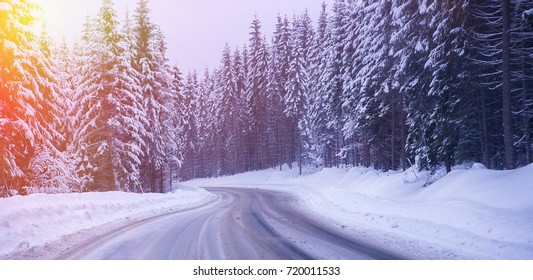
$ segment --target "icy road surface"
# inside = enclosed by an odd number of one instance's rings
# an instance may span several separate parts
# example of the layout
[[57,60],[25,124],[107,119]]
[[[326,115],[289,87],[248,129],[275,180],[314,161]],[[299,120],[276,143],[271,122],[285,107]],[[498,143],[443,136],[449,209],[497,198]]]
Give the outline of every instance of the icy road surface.
[[219,199],[209,205],[188,211],[167,215],[128,226],[78,246],[61,256],[60,259],[100,259],[125,260],[131,259],[150,260],[180,260],[185,259],[218,260],[309,259],[399,259],[404,258],[343,234],[343,228],[333,228],[301,213],[291,207],[291,197],[284,193],[252,189],[215,188],[207,190],[217,195]]

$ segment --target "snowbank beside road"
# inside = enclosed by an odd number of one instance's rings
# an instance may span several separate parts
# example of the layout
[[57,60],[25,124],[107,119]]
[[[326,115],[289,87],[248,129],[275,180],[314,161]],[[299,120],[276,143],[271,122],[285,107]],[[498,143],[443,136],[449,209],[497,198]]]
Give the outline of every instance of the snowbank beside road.
[[486,170],[475,164],[473,168],[458,168],[427,187],[422,187],[428,182],[429,174],[417,174],[411,170],[404,172],[381,172],[366,168],[338,169],[327,169],[299,177],[295,171],[267,170],[214,179],[205,179],[190,181],[186,185],[203,187],[212,186],[253,187],[290,192],[299,198],[298,206],[307,212],[342,228],[352,235],[379,243],[384,247],[416,259],[533,259],[533,165],[512,171],[500,171]]
[[[297,197],[296,206],[313,216],[343,230],[350,235],[414,259],[533,259],[533,165],[512,171],[500,171],[486,170],[474,164],[474,168],[458,168],[427,187],[422,187],[428,182],[429,174],[416,174],[411,169],[407,172],[381,172],[366,168],[338,169],[326,169],[298,177],[296,170],[270,170],[253,172],[215,179],[203,179],[186,182],[184,187],[170,194],[132,194],[116,192],[54,195],[37,195],[0,199],[0,259],[11,258],[50,258],[62,252],[48,252],[47,244],[52,242],[64,244],[64,236],[75,236],[65,248],[78,242],[77,232],[81,239],[104,233],[115,226],[125,225],[162,214],[193,208],[214,201],[215,196],[195,187],[246,187],[288,192]],[[40,246],[38,253],[31,250]],[[17,254],[30,251],[29,255]]]
[[42,246],[49,242],[58,240],[63,236],[115,222],[133,221],[167,213],[193,208],[207,203],[216,197],[202,189],[191,187],[185,187],[168,194],[137,194],[117,192],[72,194],[58,194],[52,195],[38,194],[25,197],[21,196],[0,199],[0,259],[6,258],[9,254],[38,246]]

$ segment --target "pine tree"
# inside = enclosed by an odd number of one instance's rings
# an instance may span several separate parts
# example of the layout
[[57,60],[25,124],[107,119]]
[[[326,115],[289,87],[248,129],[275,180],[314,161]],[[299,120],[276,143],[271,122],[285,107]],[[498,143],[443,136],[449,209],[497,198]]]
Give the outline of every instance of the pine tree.
[[141,106],[141,97],[136,78],[137,73],[131,64],[132,60],[131,42],[118,31],[118,19],[111,1],[105,0],[96,19],[87,21],[83,38],[86,48],[81,66],[81,91],[77,93],[76,104],[76,123],[77,130],[73,136],[80,142],[75,150],[79,153],[80,163],[80,177],[88,176],[93,179],[90,186],[90,190],[120,190],[141,192],[140,169],[140,163],[144,148],[143,129],[146,119]]
[[426,3],[419,5],[418,1],[415,0],[393,1],[393,10],[395,11],[393,18],[394,33],[391,42],[394,47],[393,68],[390,72],[392,76],[392,81],[393,89],[397,95],[395,99],[397,104],[398,114],[399,137],[400,141],[399,146],[400,155],[399,156],[400,164],[403,170],[407,169],[408,165],[415,162],[413,157],[415,146],[411,147],[408,143],[408,137],[421,137],[422,133],[420,131],[421,127],[415,120],[423,121],[418,113],[422,111],[427,107],[420,102],[418,96],[427,91],[424,67],[427,60],[429,48],[429,37],[424,32],[420,32],[423,28],[427,28],[431,19],[428,15]]
[[307,138],[309,134],[307,130],[309,123],[307,119],[308,104],[309,98],[309,75],[308,77],[310,45],[313,39],[312,30],[309,17],[305,14],[300,18],[295,18],[293,22],[293,26],[291,38],[291,48],[290,65],[288,71],[288,78],[285,87],[286,94],[284,102],[285,104],[285,114],[289,119],[290,126],[289,128],[292,135],[290,144],[293,148],[294,156],[298,162],[300,173],[302,173],[302,169],[304,158],[304,148],[308,148],[309,144]]
[[59,149],[63,154],[62,158],[66,161],[66,169],[70,172],[73,183],[70,191],[75,192],[82,192],[86,182],[87,177],[82,178],[79,176],[80,156],[75,149],[78,142],[74,137],[75,127],[74,118],[75,110],[76,74],[76,58],[79,54],[72,51],[76,48],[70,49],[67,45],[64,39],[56,51],[57,72],[57,80],[59,90],[58,92],[60,101],[60,111],[58,116],[61,121],[59,128],[64,140],[60,145]]
[[198,100],[199,90],[198,80],[196,72],[188,74],[183,88],[184,106],[184,120],[182,132],[182,138],[185,144],[184,147],[184,162],[183,166],[180,170],[180,179],[189,179],[203,176],[204,172],[198,173],[196,169],[196,158],[199,153],[203,154],[204,149],[199,148],[204,145],[205,135],[198,135],[198,128],[199,118],[203,115],[201,111],[203,108],[198,106],[199,104]]
[[41,132],[35,134],[42,140],[36,142],[35,151],[29,163],[29,169],[26,177],[28,181],[25,191],[28,193],[42,192],[47,193],[66,193],[74,191],[78,182],[76,176],[74,166],[69,161],[64,152],[65,137],[62,131],[61,120],[60,116],[64,111],[63,100],[61,100],[63,88],[59,86],[59,71],[57,63],[55,47],[51,39],[48,35],[44,26],[39,39],[38,49],[35,52],[38,57],[33,57],[34,64],[29,66],[31,70],[30,74],[34,79],[32,91],[37,93],[37,99],[34,106],[36,110],[33,120]]
[[146,113],[147,123],[144,139],[147,149],[142,161],[142,171],[143,183],[150,188],[151,192],[164,192],[164,169],[168,161],[167,152],[178,149],[169,123],[164,121],[170,110],[167,106],[172,99],[171,84],[172,78],[170,74],[166,56],[166,48],[163,35],[159,27],[153,24],[149,16],[148,0],[139,0],[134,18],[135,48],[135,62],[134,67],[139,73],[139,79],[143,101],[142,105]]
[[[24,192],[24,187],[30,186],[32,178],[42,162],[37,160],[36,156],[43,158],[48,154],[50,159],[55,161],[59,155],[57,147],[62,135],[58,132],[57,122],[58,110],[57,95],[55,83],[55,74],[51,60],[52,47],[45,33],[40,39],[34,32],[33,25],[35,19],[32,12],[39,7],[29,1],[15,1],[3,2],[0,11],[0,39],[3,43],[0,53],[0,160],[0,195],[9,195]],[[42,174],[42,178],[49,177],[51,174]]]
[[238,85],[237,74],[233,71],[235,70],[232,66],[233,61],[230,48],[227,44],[223,52],[221,64],[216,79],[216,97],[214,101],[220,103],[219,107],[216,109],[217,121],[219,125],[217,129],[217,134],[219,138],[219,143],[221,150],[219,151],[220,171],[222,175],[231,175],[237,173],[237,168],[235,165],[237,160],[235,156],[238,150],[237,141],[239,135],[238,126],[238,117],[236,113],[238,109],[238,94],[237,89]]
[[[327,57],[337,56],[342,64],[339,71],[339,66],[335,67],[326,61],[326,65],[321,67],[328,73],[321,78],[326,81],[333,75],[341,75],[342,83],[342,95],[335,98],[327,97],[330,105],[325,108],[330,116],[334,111],[338,115],[336,119],[331,121],[324,127],[330,136],[326,149],[328,151],[325,156],[328,160],[331,167],[332,161],[338,155],[332,155],[332,151],[340,152],[333,144],[339,141],[338,130],[339,122],[343,125],[342,131],[345,138],[353,140],[345,146],[344,150],[352,150],[355,156],[354,157],[355,164],[361,164],[368,167],[370,164],[370,150],[366,135],[363,132],[359,127],[357,109],[358,111],[358,105],[361,100],[361,81],[357,79],[362,63],[363,58],[370,55],[366,53],[363,44],[371,38],[364,34],[369,25],[363,25],[359,23],[367,20],[371,13],[362,13],[366,10],[364,3],[359,3],[351,2],[347,8],[348,11],[343,16],[342,9],[342,3],[338,3],[333,10],[333,15],[330,23],[325,31],[327,37],[331,38],[330,49]],[[345,34],[339,39],[338,33],[343,30]],[[338,55],[338,46],[341,46],[341,51]],[[345,18],[345,25],[338,25],[342,23]],[[342,107],[339,103],[339,97],[342,102]],[[327,87],[321,90],[327,92]]]
[[252,153],[251,138],[251,134],[253,130],[252,121],[252,112],[249,101],[248,89],[249,87],[249,73],[248,52],[246,44],[240,54],[238,49],[235,51],[233,65],[234,70],[237,80],[238,112],[238,124],[240,137],[239,144],[238,159],[240,166],[239,170],[242,172],[250,170],[252,165],[250,161]]
[[253,130],[250,135],[249,144],[252,148],[250,161],[252,170],[267,168],[267,160],[269,152],[267,148],[267,142],[266,142],[268,130],[267,123],[268,114],[267,107],[267,102],[268,68],[268,55],[266,43],[261,31],[261,22],[256,18],[252,21],[250,34],[248,54],[248,93],[247,93],[251,110],[251,117]]
[[182,74],[178,66],[173,66],[170,71],[172,79],[172,99],[169,119],[174,139],[175,143],[174,150],[170,150],[168,155],[169,157],[168,163],[169,177],[170,182],[169,189],[172,189],[176,174],[178,169],[182,166],[184,159],[183,153],[184,149],[183,128],[185,124],[186,106],[184,92],[184,83]]
[[201,146],[203,158],[198,157],[197,159],[201,172],[204,172],[204,176],[211,177],[216,176],[220,176],[220,161],[217,160],[217,156],[221,154],[220,150],[222,147],[219,141],[219,126],[220,124],[217,118],[217,113],[220,109],[220,103],[216,94],[216,76],[215,71],[211,71],[206,67],[204,70],[203,76],[199,84],[198,91],[198,95],[196,96],[198,113],[197,111],[196,114],[198,122],[198,128],[196,133],[205,139],[202,148]]
[[[513,82],[513,53],[520,49],[520,44],[511,44],[517,34],[511,28],[513,17],[513,8],[517,2],[511,1],[471,1],[473,15],[476,22],[473,26],[477,53],[473,57],[480,67],[477,71],[482,89],[483,104],[486,104],[483,113],[485,117],[483,123],[485,152],[489,167],[511,169],[516,166],[514,141],[516,118],[513,118],[513,90],[519,83]],[[497,149],[489,149],[492,145]]]
[[290,65],[291,53],[290,38],[291,36],[289,22],[286,16],[283,18],[278,15],[277,20],[276,29],[273,36],[270,54],[269,68],[268,100],[271,113],[269,126],[272,130],[270,134],[270,148],[274,163],[280,164],[280,170],[285,162],[290,165],[293,161],[293,157],[290,152],[289,143],[292,135],[289,126],[289,120],[285,114],[285,104],[284,100],[287,95],[286,86],[288,78],[288,74]]
[[310,106],[309,110],[311,134],[312,134],[311,140],[316,157],[315,161],[322,164],[326,167],[332,167],[332,145],[335,133],[328,125],[328,119],[329,115],[327,110],[328,106],[328,95],[327,91],[324,87],[324,76],[328,75],[327,68],[328,62],[326,58],[328,53],[329,45],[332,41],[331,36],[331,29],[329,29],[327,7],[323,2],[318,22],[315,39],[313,43],[309,73],[310,79]]
[[344,46],[344,42],[347,35],[345,27],[347,20],[347,9],[345,1],[341,0],[337,0],[333,3],[332,10],[332,14],[329,20],[329,27],[331,36],[324,54],[326,63],[324,73],[320,76],[321,92],[327,94],[326,110],[327,112],[327,128],[333,132],[333,139],[330,143],[329,154],[333,166],[338,166],[343,163],[341,151],[345,146],[345,140],[343,136],[343,128],[345,120],[343,120],[343,102],[342,98],[344,83],[343,74],[345,66],[342,56]]
[[469,68],[465,57],[467,40],[463,22],[466,17],[463,4],[452,1],[444,1],[436,8],[434,16],[435,31],[431,41],[429,59],[426,64],[426,69],[432,78],[426,98],[429,98],[431,106],[425,113],[427,131],[423,134],[428,136],[425,142],[429,145],[430,153],[428,158],[430,166],[434,167],[439,163],[445,163],[446,168],[449,173],[457,155],[456,150],[459,144],[459,135],[462,125],[467,123],[467,118],[470,117],[465,104],[470,104],[468,84],[465,80],[468,76],[467,69]]
[[529,55],[533,52],[533,1],[515,0],[510,2],[512,6],[511,17],[511,31],[512,29],[511,44],[513,47],[511,51],[511,69],[512,81],[516,88],[513,90],[520,93],[515,94],[513,102],[515,107],[520,110],[513,110],[513,116],[515,117],[516,131],[514,140],[516,152],[516,161],[519,166],[525,165],[533,163],[533,144],[532,140],[533,104],[533,92],[532,88],[533,82],[533,56]]

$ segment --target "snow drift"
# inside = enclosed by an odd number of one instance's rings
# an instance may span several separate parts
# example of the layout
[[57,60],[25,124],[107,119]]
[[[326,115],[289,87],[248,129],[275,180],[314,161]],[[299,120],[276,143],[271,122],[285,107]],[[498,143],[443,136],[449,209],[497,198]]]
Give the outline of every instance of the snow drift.
[[271,170],[254,172],[216,179],[205,179],[186,182],[192,186],[213,186],[258,187],[289,192],[299,197],[299,208],[350,232],[355,236],[376,242],[387,248],[417,259],[533,259],[533,165],[511,171],[497,171],[484,169],[481,165],[475,164],[470,168],[458,167],[429,186],[423,187],[433,178],[427,173],[418,173],[411,170],[404,172],[382,172],[366,168],[338,169],[326,169],[303,176],[297,176],[295,171],[283,171]]
[[[418,173],[411,170],[404,172],[384,172],[363,168],[308,170],[306,175],[298,176],[296,170],[266,170],[213,179],[200,179],[187,182],[177,191],[167,194],[135,194],[114,192],[100,193],[19,196],[0,200],[0,258],[10,258],[13,254],[61,240],[65,236],[97,228],[103,234],[110,224],[125,224],[166,213],[188,209],[214,201],[217,197],[197,187],[235,187],[258,188],[287,192],[294,196],[296,205],[302,212],[341,229],[350,235],[414,259],[533,259],[533,165],[511,171],[501,171],[487,170],[478,164],[470,168],[458,167],[438,180],[426,173]],[[428,181],[436,181],[426,187]]]
[[206,191],[196,188],[186,187],[167,194],[137,194],[118,192],[70,194],[56,194],[52,195],[38,194],[27,196],[22,196],[0,199],[0,259],[6,258],[7,254],[28,249],[35,246],[42,246],[49,242],[57,240],[64,236],[95,227],[103,226],[110,223],[129,222],[162,214],[192,208],[212,201],[216,198]]

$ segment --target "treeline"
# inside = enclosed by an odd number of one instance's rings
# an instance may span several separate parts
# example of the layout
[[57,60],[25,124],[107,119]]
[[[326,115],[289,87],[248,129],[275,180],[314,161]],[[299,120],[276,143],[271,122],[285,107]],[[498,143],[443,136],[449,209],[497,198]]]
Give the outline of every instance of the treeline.
[[404,0],[346,1],[336,0],[331,7],[322,6],[322,12],[314,27],[307,13],[295,17],[278,16],[275,33],[269,41],[262,33],[260,21],[256,18],[250,26],[250,42],[239,50],[224,49],[220,65],[217,70],[200,75],[192,72],[186,80],[184,93],[189,99],[191,121],[186,136],[185,163],[181,172],[183,178],[217,176],[296,163],[325,166],[360,165],[385,170],[405,169],[415,164],[420,168],[433,170],[445,166],[449,172],[453,165],[465,162],[483,162],[488,168],[511,169],[533,162],[531,135],[533,106],[533,1],[426,1]]
[[0,82],[1,87],[0,106],[0,195],[40,192],[54,193],[60,192],[110,191],[145,192],[164,192],[171,188],[173,169],[181,164],[183,145],[181,138],[184,116],[180,109],[184,99],[179,90],[180,71],[175,67],[169,66],[163,32],[150,19],[147,0],[139,0],[132,19],[127,14],[121,25],[111,0],[103,0],[97,15],[86,19],[80,41],[70,50],[64,42],[56,46],[49,38],[45,31],[39,36],[34,33],[32,13],[38,7],[30,1],[9,1],[0,1],[0,41],[4,42],[1,55]]
[[249,42],[238,49],[224,48],[218,68],[182,75],[178,68],[168,64],[164,34],[150,19],[147,0],[140,0],[133,15],[119,21],[111,0],[105,0],[98,14],[87,19],[80,42],[70,49],[63,43],[56,46],[45,33],[38,35],[31,32],[33,4],[26,0],[15,1],[5,0],[0,3],[0,107],[0,196],[28,192],[70,192],[119,190],[137,192],[162,192],[170,190],[173,181],[225,175],[268,168],[297,168],[309,164],[325,167],[359,165],[385,170],[401,170],[415,165],[420,169],[434,170],[466,162],[481,162],[493,169],[513,169],[533,162],[531,133],[533,128],[533,2],[524,0],[456,1],[385,0],[367,1],[336,0],[331,6],[324,5],[316,23],[305,13],[290,17],[278,15],[275,33],[267,39],[257,18],[251,22]]

